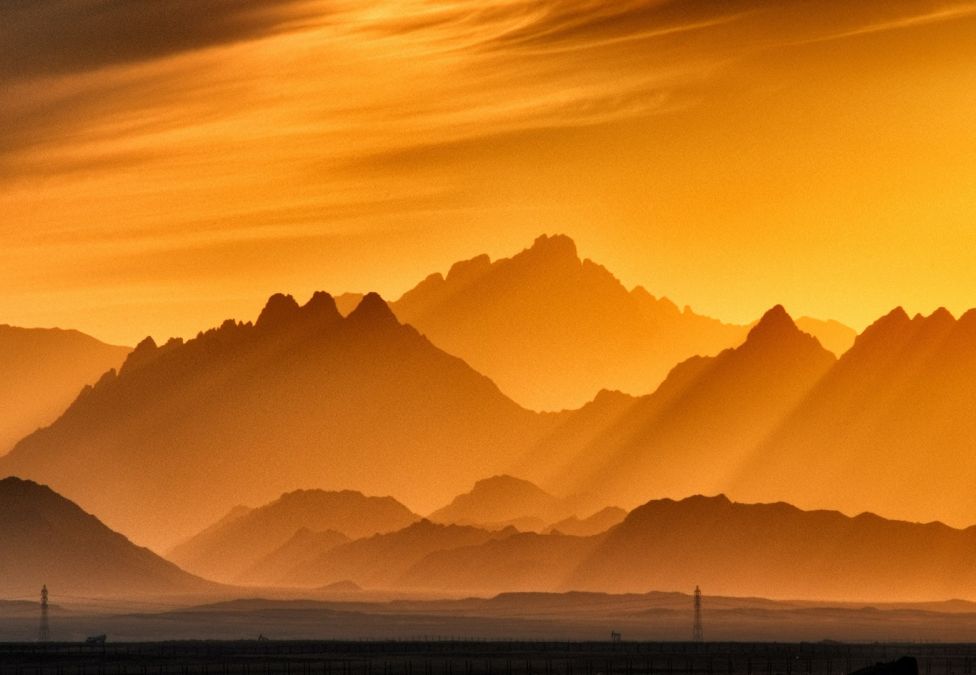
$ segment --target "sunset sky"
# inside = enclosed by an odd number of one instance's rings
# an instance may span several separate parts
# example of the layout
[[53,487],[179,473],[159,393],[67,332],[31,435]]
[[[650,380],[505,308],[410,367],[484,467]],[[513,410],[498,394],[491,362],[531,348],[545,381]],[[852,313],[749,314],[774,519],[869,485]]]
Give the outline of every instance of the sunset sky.
[[957,314],[976,303],[976,2],[800,0],[446,0],[6,0],[0,11],[0,324],[76,327],[106,340],[132,344],[144,336],[191,335],[228,317],[252,319],[272,292],[376,290],[391,298],[462,257],[511,255],[543,232],[563,232],[576,239],[581,254],[603,263],[624,281],[725,320],[748,323],[779,302],[794,314],[836,318],[859,329],[897,304],[915,313],[944,305]]

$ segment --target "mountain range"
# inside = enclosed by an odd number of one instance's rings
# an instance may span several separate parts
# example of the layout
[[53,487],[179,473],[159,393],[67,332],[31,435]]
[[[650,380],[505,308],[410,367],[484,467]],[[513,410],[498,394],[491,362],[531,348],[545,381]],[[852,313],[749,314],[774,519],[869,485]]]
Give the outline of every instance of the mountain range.
[[[303,306],[287,295],[272,295],[255,323],[227,322],[188,341],[142,342],[117,371],[111,370],[82,392],[58,420],[23,439],[0,462],[0,473],[43,481],[137,541],[165,550],[207,527],[236,503],[263,504],[302,487],[390,495],[435,522],[498,530],[507,526],[586,539],[604,523],[619,521],[619,511],[585,526],[582,521],[612,504],[631,510],[649,499],[721,492],[748,502],[788,501],[804,508],[831,507],[851,513],[869,510],[910,520],[944,520],[957,527],[976,521],[976,500],[968,490],[976,476],[972,453],[976,422],[970,412],[976,392],[976,311],[956,319],[944,309],[924,318],[896,310],[869,327],[839,359],[799,325],[838,331],[830,322],[793,321],[782,306],[771,308],[735,345],[710,356],[693,356],[677,364],[654,391],[638,395],[604,389],[579,409],[543,414],[519,406],[482,374],[397,318],[393,310],[377,294],[343,298],[346,317],[329,294],[317,293]],[[532,248],[505,261],[465,263],[430,287],[446,289],[451,276],[478,287],[482,279],[517,279],[533,270],[589,288],[573,271],[576,260],[584,278],[604,278],[576,256],[571,240],[543,236]],[[223,579],[241,578],[306,527],[309,541],[319,534],[316,555],[346,545],[328,531],[353,539],[362,536],[325,523],[290,523],[274,541],[230,570],[207,570]]]
[[[298,553],[312,546],[334,545],[378,533],[399,530],[418,519],[409,509],[390,497],[369,497],[354,491],[301,490],[288,493],[261,507],[229,514],[216,523],[172,549],[166,556],[185,569],[209,578],[231,581],[244,577],[251,578],[262,577],[261,566],[274,565],[274,559],[268,560],[269,556],[282,556],[280,548],[284,546]],[[304,530],[297,543],[293,538]]]
[[[390,531],[351,538],[337,531],[301,529],[243,573],[262,584],[313,588],[345,588],[442,595],[490,595],[512,591],[642,593],[649,589],[676,590],[701,585],[711,594],[819,600],[914,602],[934,598],[975,597],[976,573],[970,562],[976,554],[976,527],[957,529],[938,523],[924,524],[890,520],[866,512],[853,518],[835,511],[805,511],[784,503],[738,504],[724,496],[650,500],[602,533],[584,536],[488,529],[420,520],[400,526],[414,516],[393,501],[345,493],[296,493],[223,521],[224,543],[239,547],[247,536],[271,547],[283,530],[315,513],[341,514],[325,523],[342,526],[342,512],[356,506],[366,512],[364,518],[344,521],[359,534],[384,527]],[[76,602],[97,597],[226,594],[232,591],[190,574],[131,542],[47,487],[15,478],[0,479],[0,593],[11,598],[33,598],[45,584],[63,600]],[[209,531],[210,542],[197,541],[198,564],[219,568],[227,551]]]
[[7,597],[38,597],[43,584],[58,597],[77,600],[86,596],[123,596],[205,593],[216,591],[216,585],[187,573],[148,550],[137,546],[46,486],[8,476],[0,481],[0,592]]
[[504,396],[492,382],[459,359],[442,352],[410,326],[401,325],[380,296],[369,294],[348,317],[342,317],[330,295],[318,292],[303,306],[285,294],[272,296],[254,324],[229,321],[186,342],[176,339],[159,346],[147,338],[129,355],[118,372],[109,371],[92,387],[87,388],[55,423],[23,439],[0,462],[0,473],[42,480],[140,542],[162,550],[210,524],[234,503],[263,503],[296,488],[356,489],[375,494],[395,494],[418,509],[433,509],[482,476],[499,473],[554,423],[552,417],[525,410]]
[[513,591],[550,592],[583,591],[622,593],[688,589],[700,584],[712,593],[775,598],[917,601],[930,598],[973,597],[976,575],[969,562],[976,553],[976,527],[960,530],[938,523],[922,524],[888,520],[866,512],[853,518],[835,511],[804,511],[784,503],[742,504],[721,495],[714,497],[695,496],[679,500],[652,500],[631,511],[622,521],[597,534],[582,536],[554,532],[547,534],[440,524],[422,520],[396,531],[329,546],[314,558],[304,557],[273,583],[311,588],[349,581],[363,588],[455,595],[464,594],[489,595]]
[[0,454],[7,452],[20,439],[39,428],[54,422],[85,386],[94,382],[105,372],[122,364],[130,348],[105,344],[89,336],[74,330],[24,328],[0,325],[0,404]]

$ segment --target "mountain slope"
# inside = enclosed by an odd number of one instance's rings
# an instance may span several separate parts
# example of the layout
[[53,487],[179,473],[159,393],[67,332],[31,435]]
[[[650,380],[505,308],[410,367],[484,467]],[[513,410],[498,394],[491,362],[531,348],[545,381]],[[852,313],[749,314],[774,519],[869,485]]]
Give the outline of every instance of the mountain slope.
[[[543,479],[546,486],[561,486],[565,493],[590,493],[592,506],[609,503],[628,505],[641,503],[651,495],[687,495],[703,489],[722,490],[738,475],[741,465],[833,366],[836,358],[809,335],[801,332],[779,305],[767,312],[740,346],[713,357],[692,358],[673,369],[664,383],[652,394],[639,399],[611,402],[614,414],[599,416],[610,423],[599,433],[589,435],[580,445],[556,431],[523,459],[527,477]],[[558,458],[562,465],[554,468],[553,458]],[[593,415],[585,407],[578,414]]]
[[346,319],[340,315],[330,295],[318,293],[302,308],[289,296],[272,296],[255,324],[228,322],[185,343],[176,339],[158,347],[148,338],[132,352],[118,374],[109,374],[78,398],[55,424],[22,440],[0,463],[0,475],[16,474],[46,480],[118,529],[143,542],[163,548],[201,529],[239,502],[263,503],[299,487],[352,488],[375,494],[392,494],[426,510],[444,501],[481,476],[499,472],[553,424],[549,417],[522,409],[461,360],[444,353],[410,327],[401,325],[380,297],[370,293]]
[[329,492],[320,490],[300,490],[285,494],[266,505],[207,529],[174,548],[166,557],[187,569],[215,579],[233,580],[290,540],[302,528],[318,531],[331,530],[351,539],[400,529],[417,520],[417,516],[391,497],[369,497],[354,491]]
[[[351,581],[362,587],[375,588],[406,588],[401,577],[415,564],[431,553],[471,546],[509,537],[516,533],[514,529],[491,531],[473,527],[438,524],[423,520],[396,532],[380,534],[339,546],[295,568],[281,580],[294,585],[320,586],[341,581]],[[437,588],[441,580],[431,577],[426,587]]]
[[94,383],[105,371],[121,366],[130,348],[108,345],[78,331],[55,329],[29,329],[0,324],[0,412],[0,454],[7,452],[19,440],[40,427],[50,424],[69,406],[85,385]]
[[274,585],[287,582],[288,577],[292,570],[306,565],[331,550],[350,541],[349,537],[333,530],[315,531],[303,527],[282,545],[259,559],[236,576],[239,582],[252,584]]
[[12,477],[0,481],[0,594],[9,596],[36,595],[45,583],[55,596],[166,594],[202,592],[215,589],[216,585],[187,573],[148,550],[137,546],[46,486]]
[[976,482],[976,416],[972,415],[976,398],[976,311],[971,310],[957,320],[943,308],[929,316],[909,317],[900,307],[868,327],[818,386],[768,440],[756,449],[731,489],[741,498],[782,498],[805,506],[828,505],[852,511],[870,509],[890,516],[916,520],[938,519],[960,526],[976,521],[976,495],[971,488]]
[[497,383],[504,393],[533,409],[558,409],[580,406],[601,389],[616,389],[641,394],[653,389],[676,363],[693,355],[712,354],[741,342],[748,329],[730,325],[680,309],[667,299],[658,299],[639,287],[629,292],[609,271],[592,261],[579,259],[574,242],[566,236],[540,236],[531,247],[512,257],[492,262],[485,254],[453,265],[447,275],[433,274],[392,304],[398,318],[416,327],[442,349],[459,356]]
[[449,504],[431,513],[429,519],[433,522],[488,526],[528,519],[538,520],[546,523],[566,518],[574,514],[575,509],[571,500],[557,498],[530,482],[507,475],[499,475],[477,481],[471,490],[454,498]]
[[546,529],[546,533],[555,532],[576,536],[591,536],[605,532],[611,528],[623,521],[627,514],[625,510],[615,507],[607,507],[585,518],[572,517],[552,524]]
[[857,331],[835,320],[822,320],[804,316],[797,319],[795,323],[799,329],[816,337],[821,344],[835,355],[839,357],[852,347],[857,337]]

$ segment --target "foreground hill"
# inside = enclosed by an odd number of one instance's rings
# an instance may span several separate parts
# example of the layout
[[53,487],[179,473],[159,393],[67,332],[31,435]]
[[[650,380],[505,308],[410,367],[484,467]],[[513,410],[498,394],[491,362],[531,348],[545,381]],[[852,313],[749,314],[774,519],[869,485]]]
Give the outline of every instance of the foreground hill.
[[255,324],[228,322],[185,343],[174,339],[160,347],[148,338],[130,355],[118,373],[110,373],[79,397],[55,424],[22,440],[0,463],[0,475],[22,475],[46,481],[141,542],[163,548],[201,529],[237,502],[261,503],[299,487],[351,488],[375,494],[394,494],[424,510],[435,508],[480,477],[499,473],[552,424],[548,417],[525,410],[506,398],[491,381],[437,348],[414,329],[400,324],[380,297],[371,293],[344,319],[329,294],[318,293],[302,308],[289,296],[272,296]]
[[0,324],[0,412],[0,454],[7,452],[20,439],[39,428],[55,421],[77,396],[84,386],[95,382],[104,372],[120,366],[129,352],[130,348],[108,345],[78,331],[55,329],[29,329]]
[[810,394],[744,464],[730,489],[744,498],[778,498],[803,505],[830,504],[852,511],[869,509],[902,518],[926,520],[938,519],[961,526],[976,521],[976,414],[976,309],[956,319],[943,308],[928,316],[909,317],[900,307],[871,325]]
[[557,498],[530,482],[507,475],[499,475],[477,481],[471,490],[454,498],[449,504],[431,513],[429,517],[433,522],[491,527],[522,522],[534,522],[544,525],[575,515],[575,506],[572,500]]
[[60,598],[96,595],[127,596],[201,592],[216,589],[215,585],[187,573],[148,550],[137,546],[46,486],[12,477],[0,481],[0,594],[13,597],[24,596],[35,597],[43,584]]
[[[643,502],[650,495],[688,495],[704,489],[724,490],[753,451],[804,398],[837,361],[814,337],[799,330],[782,307],[776,306],[764,315],[741,346],[723,351],[719,356],[691,358],[673,369],[664,383],[652,394],[636,399],[606,393],[573,416],[564,423],[570,434],[558,429],[529,454],[522,466],[526,474],[548,486],[560,485],[568,493],[592,493],[600,504],[615,503],[627,506]],[[603,426],[580,434],[575,429],[593,424]]]
[[[174,548],[167,557],[184,568],[208,577],[223,580],[234,580],[285,544],[303,529],[319,532],[330,531],[340,537],[354,539],[378,533],[398,530],[419,519],[408,509],[391,497],[369,497],[354,491],[329,492],[320,490],[301,490],[285,494],[266,505],[230,519],[226,518]],[[305,546],[314,545],[311,537],[303,540]],[[326,540],[341,543],[335,536],[326,536]]]

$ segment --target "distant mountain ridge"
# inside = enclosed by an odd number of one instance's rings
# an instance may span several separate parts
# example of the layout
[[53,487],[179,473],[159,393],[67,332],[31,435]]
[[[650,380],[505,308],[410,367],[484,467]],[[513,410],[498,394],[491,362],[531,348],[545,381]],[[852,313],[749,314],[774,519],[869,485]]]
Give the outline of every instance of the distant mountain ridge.
[[20,439],[39,428],[54,422],[79,394],[84,386],[94,383],[102,374],[113,368],[118,368],[131,350],[127,347],[109,345],[74,330],[28,328],[0,325],[0,412],[0,454],[7,452]]
[[0,594],[11,596],[38,595],[42,585],[47,585],[55,596],[74,597],[95,594],[109,596],[125,596],[202,593],[217,590],[217,585],[188,573],[144,548],[137,547],[122,535],[112,531],[97,519],[46,486],[12,477],[0,480]]
[[[574,241],[565,235],[541,236],[527,250],[492,262],[486,254],[455,263],[446,274],[433,273],[390,305],[400,320],[414,326],[445,351],[459,356],[499,385],[502,391],[524,406],[538,410],[555,410],[579,407],[591,399],[598,390],[610,389],[641,395],[652,391],[676,364],[690,357],[712,355],[743,342],[751,326],[731,325],[693,312],[689,307],[681,309],[667,298],[657,298],[640,286],[628,291],[608,270],[590,260],[580,258]],[[804,318],[804,329],[824,338],[824,344],[839,351],[853,343],[855,332],[841,324]],[[360,296],[344,293],[341,307],[349,312]]]

